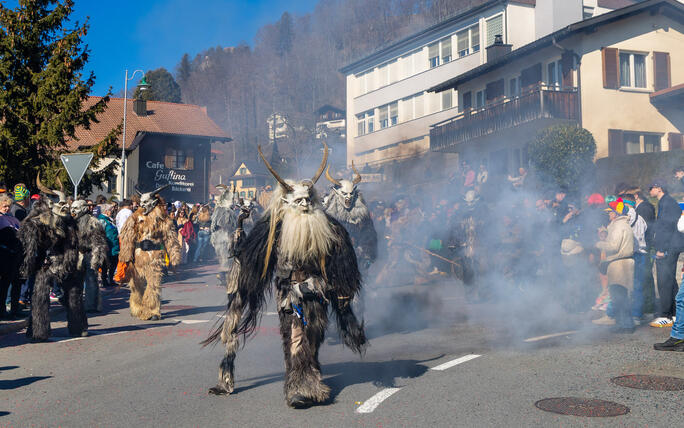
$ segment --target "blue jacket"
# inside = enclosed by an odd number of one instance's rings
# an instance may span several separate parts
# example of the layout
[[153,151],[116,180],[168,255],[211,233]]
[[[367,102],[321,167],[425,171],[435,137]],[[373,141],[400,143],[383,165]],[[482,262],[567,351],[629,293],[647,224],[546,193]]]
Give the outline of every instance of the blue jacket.
[[97,218],[103,226],[105,230],[106,235],[111,256],[117,256],[120,251],[119,246],[118,231],[112,219],[103,214],[99,214]]

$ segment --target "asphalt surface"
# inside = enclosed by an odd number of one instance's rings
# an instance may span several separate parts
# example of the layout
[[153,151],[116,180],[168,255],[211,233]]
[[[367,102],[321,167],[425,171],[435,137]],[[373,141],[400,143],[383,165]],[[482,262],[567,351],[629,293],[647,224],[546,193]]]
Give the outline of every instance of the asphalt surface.
[[[249,426],[303,427],[314,426],[465,426],[664,426],[682,426],[684,391],[664,392],[616,387],[609,379],[626,374],[666,375],[684,378],[684,354],[652,351],[652,343],[667,339],[670,329],[639,328],[634,335],[614,335],[590,323],[587,314],[569,315],[547,301],[521,304],[508,297],[495,303],[471,304],[464,300],[461,287],[453,283],[371,289],[366,299],[366,326],[371,345],[361,358],[339,344],[334,326],[330,328],[320,356],[325,383],[332,387],[331,402],[304,410],[288,409],[283,398],[283,362],[276,316],[271,305],[264,315],[257,335],[238,354],[236,365],[236,392],[229,396],[208,396],[207,389],[216,384],[219,362],[223,354],[221,346],[202,348],[199,343],[219,319],[226,300],[224,290],[216,286],[215,266],[203,266],[169,277],[163,290],[162,321],[145,322],[129,317],[126,289],[105,291],[105,312],[90,317],[89,338],[68,338],[63,310],[54,312],[52,342],[35,344],[27,343],[22,331],[0,336],[0,427],[96,427],[161,426],[168,427]],[[559,415],[538,410],[533,403],[549,397],[574,397],[606,399],[629,407],[630,412],[620,417],[594,418]]]

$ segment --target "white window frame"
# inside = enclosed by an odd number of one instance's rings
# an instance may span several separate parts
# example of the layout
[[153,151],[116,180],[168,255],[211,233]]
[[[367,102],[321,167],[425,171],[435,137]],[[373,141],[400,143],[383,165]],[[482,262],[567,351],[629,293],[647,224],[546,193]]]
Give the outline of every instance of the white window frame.
[[[442,64],[445,64],[453,60],[453,43],[452,36],[448,36],[440,40],[440,59]],[[448,48],[449,50],[448,55],[445,50],[447,43],[448,41]]]
[[[440,43],[441,42],[437,41],[432,43],[427,46],[428,50],[428,68],[430,69],[438,67],[440,64]],[[431,49],[434,53],[432,56],[430,53]]]
[[[648,90],[649,75],[648,70],[648,60],[649,54],[646,52],[618,50],[618,69],[620,72],[620,89],[644,90]],[[644,86],[637,87],[635,84],[636,82],[635,55],[638,55],[644,57]],[[629,55],[629,68],[630,72],[629,79],[630,77],[629,85],[622,85],[622,55]]]
[[489,40],[489,32],[490,34],[489,28],[490,22],[498,18],[502,19],[501,20],[501,35],[505,43],[506,36],[505,21],[503,12],[489,18],[485,20],[486,28],[486,34],[485,47],[491,46],[494,42],[495,34],[492,34],[492,41]]
[[[478,37],[477,44],[473,44],[473,30],[475,27],[479,27],[479,23],[475,24],[460,30],[455,33],[456,39],[456,52],[457,58],[461,58],[480,51],[480,47],[479,32],[478,30]],[[467,36],[467,44],[466,49],[459,49],[459,42],[460,38],[459,34],[464,33],[464,31]],[[452,57],[453,55],[453,47],[452,49]],[[477,50],[474,48],[477,47]]]
[[[560,90],[562,83],[561,60],[556,60],[558,61],[553,61],[546,64],[546,71],[545,69],[546,77],[546,83],[548,88],[551,89]],[[553,64],[554,68],[554,76],[555,82],[552,82],[551,77],[549,71],[549,66]]]
[[[441,110],[446,110],[454,107],[454,90],[452,89],[448,89],[441,92],[440,91]],[[445,97],[446,97],[448,96],[450,102],[448,103],[449,105],[445,102]]]
[[398,101],[395,101],[395,102],[388,104],[389,126],[394,126],[398,124],[399,114],[399,110]]
[[[655,153],[663,151],[663,134],[651,132],[633,131],[623,130],[623,141],[625,153],[630,154]],[[628,152],[625,134],[632,134],[637,136],[638,150],[637,152]],[[646,151],[646,137],[653,136],[658,138],[658,151]]]
[[481,109],[485,107],[486,105],[486,95],[485,88],[481,90],[477,91],[475,95],[475,101],[474,105],[475,109]]

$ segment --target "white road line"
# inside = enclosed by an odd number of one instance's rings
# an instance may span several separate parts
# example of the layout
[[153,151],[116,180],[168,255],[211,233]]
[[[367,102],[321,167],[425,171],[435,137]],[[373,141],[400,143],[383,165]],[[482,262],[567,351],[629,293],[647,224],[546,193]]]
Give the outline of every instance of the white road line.
[[176,321],[185,324],[194,324],[210,322],[212,320],[185,320],[175,319],[172,321]]
[[265,315],[269,316],[278,315],[278,313],[276,312],[265,312]]
[[573,334],[578,332],[575,330],[573,331],[568,331],[551,334],[525,339],[524,342],[534,342],[544,340],[550,338],[567,335]]
[[370,398],[360,406],[356,409],[356,413],[370,413],[374,411],[378,406],[381,402],[388,398],[392,395],[400,390],[402,388],[385,388]]
[[431,368],[431,370],[435,370],[442,371],[450,368],[457,365],[471,360],[480,357],[481,355],[474,354],[470,354],[450,361],[439,365],[435,367]]

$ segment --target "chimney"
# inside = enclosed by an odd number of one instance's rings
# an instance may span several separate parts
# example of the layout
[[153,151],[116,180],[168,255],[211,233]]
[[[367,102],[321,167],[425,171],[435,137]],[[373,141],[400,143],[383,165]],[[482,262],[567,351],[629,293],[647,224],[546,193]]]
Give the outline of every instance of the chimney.
[[495,35],[494,42],[492,45],[486,48],[487,54],[487,62],[490,62],[499,58],[511,52],[512,45],[503,43],[502,35]]
[[146,100],[138,98],[133,101],[133,108],[136,115],[142,117],[147,116],[147,109]]

